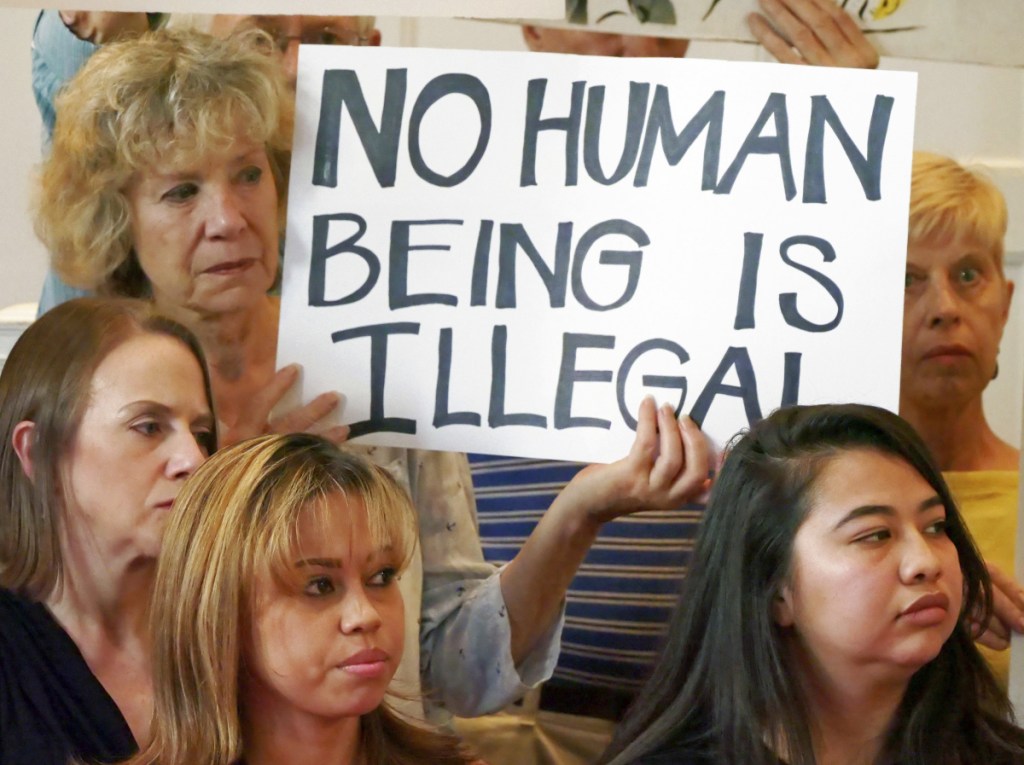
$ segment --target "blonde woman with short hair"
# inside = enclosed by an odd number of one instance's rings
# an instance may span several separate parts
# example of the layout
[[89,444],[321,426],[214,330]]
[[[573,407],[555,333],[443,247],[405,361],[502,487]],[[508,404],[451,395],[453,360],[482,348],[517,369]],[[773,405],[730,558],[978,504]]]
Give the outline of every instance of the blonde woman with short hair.
[[900,412],[919,432],[938,462],[988,566],[993,580],[995,615],[979,638],[983,652],[1005,685],[1009,675],[1009,633],[1024,630],[1021,589],[1013,578],[1017,518],[1019,450],[1002,440],[989,425],[983,406],[983,392],[998,373],[998,354],[1015,287],[1004,273],[1004,241],[1008,220],[1006,203],[1000,190],[984,175],[945,156],[917,151],[913,159],[904,312]]

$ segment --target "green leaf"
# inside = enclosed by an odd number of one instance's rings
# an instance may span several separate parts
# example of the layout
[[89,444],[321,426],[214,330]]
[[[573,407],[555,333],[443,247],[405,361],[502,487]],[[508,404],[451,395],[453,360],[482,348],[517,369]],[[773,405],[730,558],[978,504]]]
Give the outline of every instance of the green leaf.
[[629,0],[629,6],[635,16],[641,23],[676,24],[676,16],[672,0]]
[[588,20],[587,0],[566,0],[566,19],[569,23],[580,24],[587,24]]

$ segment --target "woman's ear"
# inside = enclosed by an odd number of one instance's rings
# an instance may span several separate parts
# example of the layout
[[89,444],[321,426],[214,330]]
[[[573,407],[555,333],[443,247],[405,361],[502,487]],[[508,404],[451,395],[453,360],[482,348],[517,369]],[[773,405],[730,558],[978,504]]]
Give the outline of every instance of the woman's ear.
[[772,604],[772,613],[773,619],[778,626],[783,627],[790,627],[794,624],[793,610],[790,602],[791,598],[790,592],[788,587],[783,587],[781,591],[774,596]]
[[35,438],[35,422],[26,420],[18,423],[14,428],[12,435],[12,445],[19,460],[25,474],[29,479],[33,479],[33,465],[31,453]]

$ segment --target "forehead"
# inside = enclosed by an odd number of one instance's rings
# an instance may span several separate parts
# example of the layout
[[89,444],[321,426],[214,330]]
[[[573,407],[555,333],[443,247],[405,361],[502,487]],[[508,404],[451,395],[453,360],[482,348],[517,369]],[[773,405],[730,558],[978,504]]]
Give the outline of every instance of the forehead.
[[809,510],[803,526],[830,528],[854,508],[869,506],[888,506],[898,511],[908,509],[916,513],[921,503],[935,496],[936,491],[915,468],[898,456],[871,449],[858,448],[841,452],[825,462],[812,486],[808,504]]
[[182,393],[195,397],[197,401],[206,402],[205,389],[199,362],[188,348],[178,339],[166,335],[145,333],[134,335],[113,349],[98,365],[90,383],[90,402],[93,406],[104,401],[113,405],[122,399],[144,398],[158,400],[176,400]]
[[982,257],[995,261],[996,255],[988,245],[972,236],[963,234],[952,237],[938,238],[932,238],[920,241],[911,241],[908,245],[908,259],[923,265],[940,265],[958,260],[966,256]]
[[304,506],[297,518],[295,540],[298,547],[297,554],[308,556],[315,552],[318,557],[349,559],[360,551],[372,549],[374,545],[369,535],[366,508],[361,497],[351,492],[333,491],[323,498],[311,501]]
[[161,180],[167,176],[177,176],[202,172],[207,173],[217,168],[255,162],[266,163],[268,155],[263,144],[247,136],[241,136],[234,138],[225,138],[221,140],[213,140],[209,145],[153,147],[152,155],[145,164],[134,173],[128,187],[145,183],[152,180]]

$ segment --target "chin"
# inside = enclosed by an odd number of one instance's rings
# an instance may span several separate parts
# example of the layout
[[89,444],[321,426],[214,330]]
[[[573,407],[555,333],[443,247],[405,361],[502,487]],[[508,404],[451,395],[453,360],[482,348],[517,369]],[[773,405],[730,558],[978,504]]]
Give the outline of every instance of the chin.
[[923,640],[913,646],[907,646],[905,650],[896,656],[895,660],[898,665],[914,673],[936,659],[939,655],[946,641],[937,637],[933,640]]
[[199,312],[207,314],[228,314],[251,309],[267,299],[267,289],[262,290],[257,287],[238,285],[214,294],[202,296],[194,301],[194,306]]

